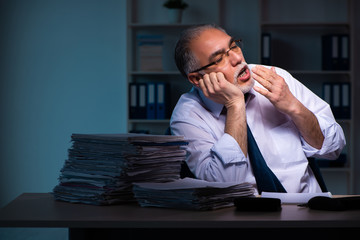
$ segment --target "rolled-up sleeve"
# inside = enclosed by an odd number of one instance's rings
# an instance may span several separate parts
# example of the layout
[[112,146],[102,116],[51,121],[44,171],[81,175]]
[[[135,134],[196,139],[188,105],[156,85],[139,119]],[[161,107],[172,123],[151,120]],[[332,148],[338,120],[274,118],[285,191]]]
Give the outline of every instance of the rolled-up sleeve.
[[235,139],[230,135],[225,133],[220,137],[218,139],[213,136],[211,132],[207,132],[204,128],[200,128],[201,124],[197,124],[195,125],[183,122],[175,121],[177,122],[172,122],[171,127],[173,134],[178,135],[184,135],[189,142],[187,149],[188,155],[186,161],[190,169],[197,178],[209,181],[219,181],[223,182],[230,181],[245,181],[247,173],[246,172],[248,167],[247,160]]
[[246,161],[246,158],[237,142],[236,141],[232,136],[226,133],[212,146],[211,150],[212,154],[222,161],[223,164],[226,165],[232,163],[237,163],[241,162]]
[[304,151],[307,157],[317,157],[332,160],[337,159],[340,154],[346,143],[345,137],[342,129],[340,125],[331,117],[324,116],[320,117],[321,116],[316,116],[318,120],[320,127],[324,137],[324,141],[321,149],[317,149],[308,144],[302,137],[302,142]]
[[319,125],[324,137],[324,141],[321,149],[317,149],[308,144],[303,137],[301,137],[302,147],[306,157],[315,157],[327,159],[332,160],[337,159],[346,144],[346,142],[343,130],[340,125],[336,121],[330,107],[328,103],[315,94],[302,84],[291,76],[290,74],[281,70],[286,81],[295,97],[303,103],[316,117],[318,121]]

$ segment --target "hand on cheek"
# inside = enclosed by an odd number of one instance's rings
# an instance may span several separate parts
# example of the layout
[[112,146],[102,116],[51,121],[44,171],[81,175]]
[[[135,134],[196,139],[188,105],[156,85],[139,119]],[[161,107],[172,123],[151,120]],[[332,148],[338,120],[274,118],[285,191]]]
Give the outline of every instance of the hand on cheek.
[[202,79],[199,80],[199,86],[202,91],[206,97],[216,102],[224,105],[227,107],[233,104],[238,101],[244,102],[244,96],[240,89],[226,79],[223,73],[219,72],[213,72],[209,74],[205,74]]

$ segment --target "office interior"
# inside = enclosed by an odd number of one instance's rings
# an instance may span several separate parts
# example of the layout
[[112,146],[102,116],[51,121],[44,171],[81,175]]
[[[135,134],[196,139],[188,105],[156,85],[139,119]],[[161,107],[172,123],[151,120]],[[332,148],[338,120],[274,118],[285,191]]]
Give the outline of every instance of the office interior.
[[[58,182],[59,172],[66,159],[72,133],[124,133],[128,131],[128,63],[129,59],[128,36],[128,0],[1,0],[0,5],[0,80],[0,207],[4,206],[20,194],[26,192],[50,192]],[[244,42],[244,53],[248,63],[261,63],[260,0],[219,0],[217,5],[222,13],[218,16],[221,25],[231,34],[240,35]],[[356,173],[360,171],[360,97],[357,93],[360,89],[360,74],[356,71],[360,63],[360,17],[353,14],[350,56],[352,63],[352,119],[353,171],[354,175],[351,194],[360,194],[360,176]],[[16,229],[0,229],[0,238],[25,239],[47,239],[50,235],[54,239],[67,239],[66,229]],[[184,11],[183,22],[199,9],[214,11],[207,0],[187,0],[189,7]],[[302,1],[289,0],[296,5],[300,2],[311,5],[312,1],[319,1],[323,4],[323,11],[326,12],[328,6],[344,2],[351,4],[353,13],[360,10],[360,1],[333,0],[329,1],[322,0]],[[153,8],[151,15],[154,21],[161,21],[166,18],[162,5],[165,0],[152,0],[151,4],[158,6]],[[300,5],[302,12],[286,13],[286,15],[295,14],[304,19],[311,13],[311,6]],[[149,1],[135,1],[139,5]],[[192,4],[198,8],[192,10]],[[213,19],[208,16],[207,21]]]

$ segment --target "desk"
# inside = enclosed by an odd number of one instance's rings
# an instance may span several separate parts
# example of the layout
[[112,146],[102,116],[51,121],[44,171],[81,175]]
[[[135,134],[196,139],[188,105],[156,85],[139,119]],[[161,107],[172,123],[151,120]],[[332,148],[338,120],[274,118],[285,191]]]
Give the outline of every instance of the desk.
[[169,233],[177,236],[196,233],[205,233],[209,235],[207,239],[215,238],[218,233],[222,238],[224,233],[235,232],[245,234],[269,237],[269,234],[286,233],[299,237],[314,233],[328,234],[333,238],[337,234],[341,234],[342,239],[344,235],[355,236],[351,234],[360,234],[360,210],[334,212],[313,210],[292,205],[283,205],[280,212],[239,212],[232,207],[211,211],[197,211],[155,208],[143,208],[135,204],[107,206],[95,206],[54,201],[52,195],[47,193],[24,193],[0,210],[0,227],[34,227],[69,228],[70,239],[78,238],[89,239],[101,236],[101,239],[112,239],[112,235],[119,238],[119,234],[132,239],[147,237],[151,234],[157,234],[157,238],[169,239]]

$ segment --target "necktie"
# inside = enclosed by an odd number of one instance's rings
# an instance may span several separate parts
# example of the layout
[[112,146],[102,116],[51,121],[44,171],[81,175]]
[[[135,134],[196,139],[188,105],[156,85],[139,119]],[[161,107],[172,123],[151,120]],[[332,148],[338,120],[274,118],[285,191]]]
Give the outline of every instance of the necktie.
[[254,175],[256,180],[258,191],[261,194],[262,191],[268,192],[286,192],[286,191],[276,176],[267,165],[263,157],[253,136],[249,126],[247,126],[248,149],[249,156]]

